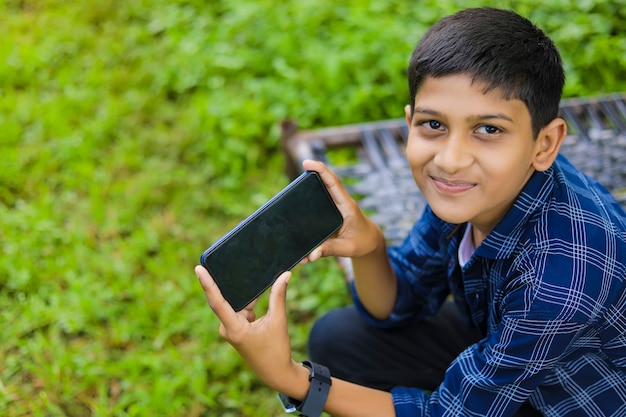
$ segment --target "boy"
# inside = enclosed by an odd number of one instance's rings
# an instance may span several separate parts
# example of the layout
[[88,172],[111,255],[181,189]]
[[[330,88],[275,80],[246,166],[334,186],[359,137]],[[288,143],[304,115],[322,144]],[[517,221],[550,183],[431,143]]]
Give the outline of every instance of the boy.
[[381,230],[362,214],[334,174],[320,162],[304,161],[303,168],[319,172],[345,219],[338,236],[325,242],[308,257],[311,262],[322,256],[347,256],[353,258],[355,306],[333,311],[320,319],[312,329],[309,347],[312,362],[296,363],[291,358],[284,301],[289,273],[282,274],[272,288],[268,313],[257,320],[251,306],[237,315],[224,300],[205,269],[195,268],[210,304],[222,323],[220,331],[265,383],[288,396],[307,417],[318,417],[322,409],[335,416],[529,416],[539,412],[546,416],[626,415],[626,214],[604,188],[577,170],[557,153],[566,135],[565,122],[557,116],[564,77],[560,56],[551,40],[529,21],[509,11],[485,8],[465,10],[438,21],[424,36],[413,53],[408,70],[411,104],[405,109],[409,132],[406,153],[415,181],[429,204],[402,246],[386,250]]

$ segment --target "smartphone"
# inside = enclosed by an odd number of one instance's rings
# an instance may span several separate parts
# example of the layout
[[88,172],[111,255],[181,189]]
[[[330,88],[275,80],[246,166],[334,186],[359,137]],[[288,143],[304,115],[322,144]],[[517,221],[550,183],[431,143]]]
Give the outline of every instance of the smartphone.
[[317,172],[305,171],[275,196],[212,245],[201,255],[200,262],[210,273],[224,297],[237,312],[259,296],[285,271],[291,270],[314,249],[340,229],[344,220]]

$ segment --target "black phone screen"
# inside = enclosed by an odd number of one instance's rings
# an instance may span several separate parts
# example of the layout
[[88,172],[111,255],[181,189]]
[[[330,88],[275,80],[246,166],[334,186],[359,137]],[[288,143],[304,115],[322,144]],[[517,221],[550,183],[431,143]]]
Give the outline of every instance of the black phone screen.
[[201,257],[201,264],[209,271],[225,298],[235,310],[239,311],[266,290],[278,277],[282,272],[290,270],[314,249],[338,230],[343,222],[342,217],[318,174],[313,171],[306,171],[250,216],[205,251]]

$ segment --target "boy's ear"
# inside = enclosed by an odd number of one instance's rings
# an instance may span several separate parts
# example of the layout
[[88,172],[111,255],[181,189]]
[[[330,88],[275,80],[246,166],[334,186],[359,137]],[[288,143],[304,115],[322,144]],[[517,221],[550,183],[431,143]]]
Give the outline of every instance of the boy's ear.
[[408,128],[410,129],[411,125],[411,107],[410,105],[406,105],[404,109],[405,111],[405,115],[407,123]]
[[560,147],[564,140],[567,134],[567,127],[565,121],[561,118],[556,118],[541,130],[536,140],[535,152],[535,158],[533,162],[533,167],[538,171],[544,171],[549,168],[557,157]]

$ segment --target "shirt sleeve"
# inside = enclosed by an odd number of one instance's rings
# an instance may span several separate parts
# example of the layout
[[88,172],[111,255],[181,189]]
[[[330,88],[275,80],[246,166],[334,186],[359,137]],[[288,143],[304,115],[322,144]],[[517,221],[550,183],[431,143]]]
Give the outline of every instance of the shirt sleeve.
[[446,234],[445,228],[447,224],[435,216],[428,205],[421,217],[416,223],[405,240],[400,246],[392,247],[388,250],[389,258],[396,275],[398,285],[395,306],[389,318],[385,320],[376,319],[367,312],[360,300],[354,284],[350,285],[355,306],[366,320],[377,327],[395,327],[415,319],[423,319],[434,315],[450,292],[446,276],[449,263],[446,240],[441,238]]

